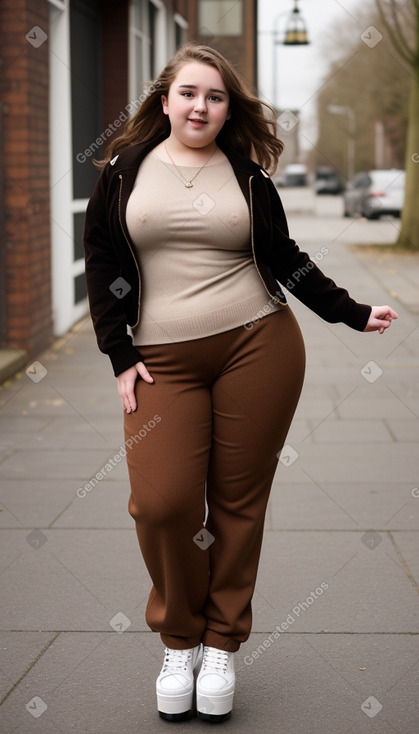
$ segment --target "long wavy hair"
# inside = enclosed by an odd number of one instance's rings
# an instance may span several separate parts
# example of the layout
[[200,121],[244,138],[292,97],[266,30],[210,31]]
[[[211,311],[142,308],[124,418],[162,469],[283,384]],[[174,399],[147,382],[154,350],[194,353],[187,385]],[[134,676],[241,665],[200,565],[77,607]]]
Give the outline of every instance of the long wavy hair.
[[104,160],[95,162],[100,169],[117,153],[126,147],[142,142],[147,142],[164,134],[169,137],[171,127],[168,116],[163,112],[161,98],[162,94],[167,97],[169,90],[179,71],[186,63],[197,62],[209,65],[218,70],[229,95],[230,111],[231,117],[225,123],[217,138],[218,144],[226,143],[242,154],[257,160],[260,165],[271,171],[275,170],[284,146],[277,136],[276,118],[274,109],[251,93],[231,63],[213,48],[190,42],[179,48],[161,73],[158,78],[149,88],[139,109],[127,123],[123,134],[112,141],[107,148]]

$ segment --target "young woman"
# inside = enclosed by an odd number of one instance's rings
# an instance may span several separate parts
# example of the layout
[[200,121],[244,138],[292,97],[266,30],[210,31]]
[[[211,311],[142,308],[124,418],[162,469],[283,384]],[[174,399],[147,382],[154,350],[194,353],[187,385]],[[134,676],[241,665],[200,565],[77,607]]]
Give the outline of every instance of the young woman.
[[303,381],[305,354],[300,330],[279,283],[328,322],[342,322],[359,331],[385,331],[397,315],[391,307],[358,304],[320,270],[289,236],[282,204],[265,168],[274,170],[283,145],[277,138],[274,113],[249,92],[230,63],[210,47],[189,44],[180,49],[164,69],[123,134],[113,142],[87,209],[85,229],[86,269],[90,307],[99,346],[111,359],[125,413],[125,433],[131,492],[128,509],[135,521],[140,547],[153,584],[145,613],[149,628],[160,633],[165,649],[163,666],[156,684],[158,709],[163,719],[178,720],[191,715],[195,685],[197,716],[216,722],[230,717],[235,684],[234,654],[251,633],[251,607],[262,540],[265,511],[278,459],[298,402]]

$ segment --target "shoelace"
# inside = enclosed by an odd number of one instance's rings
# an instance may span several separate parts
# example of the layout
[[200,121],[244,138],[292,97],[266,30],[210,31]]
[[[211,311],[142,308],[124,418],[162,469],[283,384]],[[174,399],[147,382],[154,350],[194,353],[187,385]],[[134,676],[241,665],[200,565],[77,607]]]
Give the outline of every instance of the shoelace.
[[169,669],[181,670],[182,669],[186,670],[188,664],[191,658],[192,653],[192,649],[180,650],[175,650],[166,648],[165,652],[165,656],[163,668],[163,672],[165,672]]
[[228,653],[217,649],[212,649],[204,648],[204,653],[202,665],[205,670],[209,668],[219,673],[226,673],[229,657]]

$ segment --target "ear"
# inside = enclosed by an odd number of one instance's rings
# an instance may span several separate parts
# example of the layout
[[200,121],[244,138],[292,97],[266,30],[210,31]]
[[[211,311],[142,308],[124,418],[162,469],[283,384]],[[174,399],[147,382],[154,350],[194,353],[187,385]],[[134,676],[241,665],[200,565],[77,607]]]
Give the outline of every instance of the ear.
[[167,115],[169,114],[168,107],[167,97],[165,95],[161,95],[161,99],[163,111],[163,113]]
[[227,114],[225,119],[228,120],[230,120],[232,115],[231,114],[231,110],[229,110]]

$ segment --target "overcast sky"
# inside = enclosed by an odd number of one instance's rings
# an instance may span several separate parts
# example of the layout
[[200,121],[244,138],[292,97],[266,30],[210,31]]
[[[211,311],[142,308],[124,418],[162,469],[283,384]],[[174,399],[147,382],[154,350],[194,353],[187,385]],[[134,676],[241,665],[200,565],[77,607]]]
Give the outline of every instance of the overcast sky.
[[[365,0],[299,0],[299,10],[306,23],[310,45],[297,47],[276,46],[274,53],[273,34],[274,27],[278,29],[278,35],[283,38],[286,22],[294,5],[293,0],[259,0],[258,37],[259,53],[258,57],[259,75],[258,85],[260,96],[281,109],[294,109],[301,110],[299,116],[303,133],[310,138],[316,138],[315,117],[315,95],[321,86],[323,78],[328,68],[328,61],[321,46],[324,33],[330,33],[330,26],[340,23],[344,24],[346,29],[351,29],[359,37],[365,29],[359,18],[361,9],[366,5]],[[277,81],[275,99],[273,72],[275,58]],[[308,142],[301,141],[303,147],[308,147]],[[372,7],[374,0],[368,0]]]

